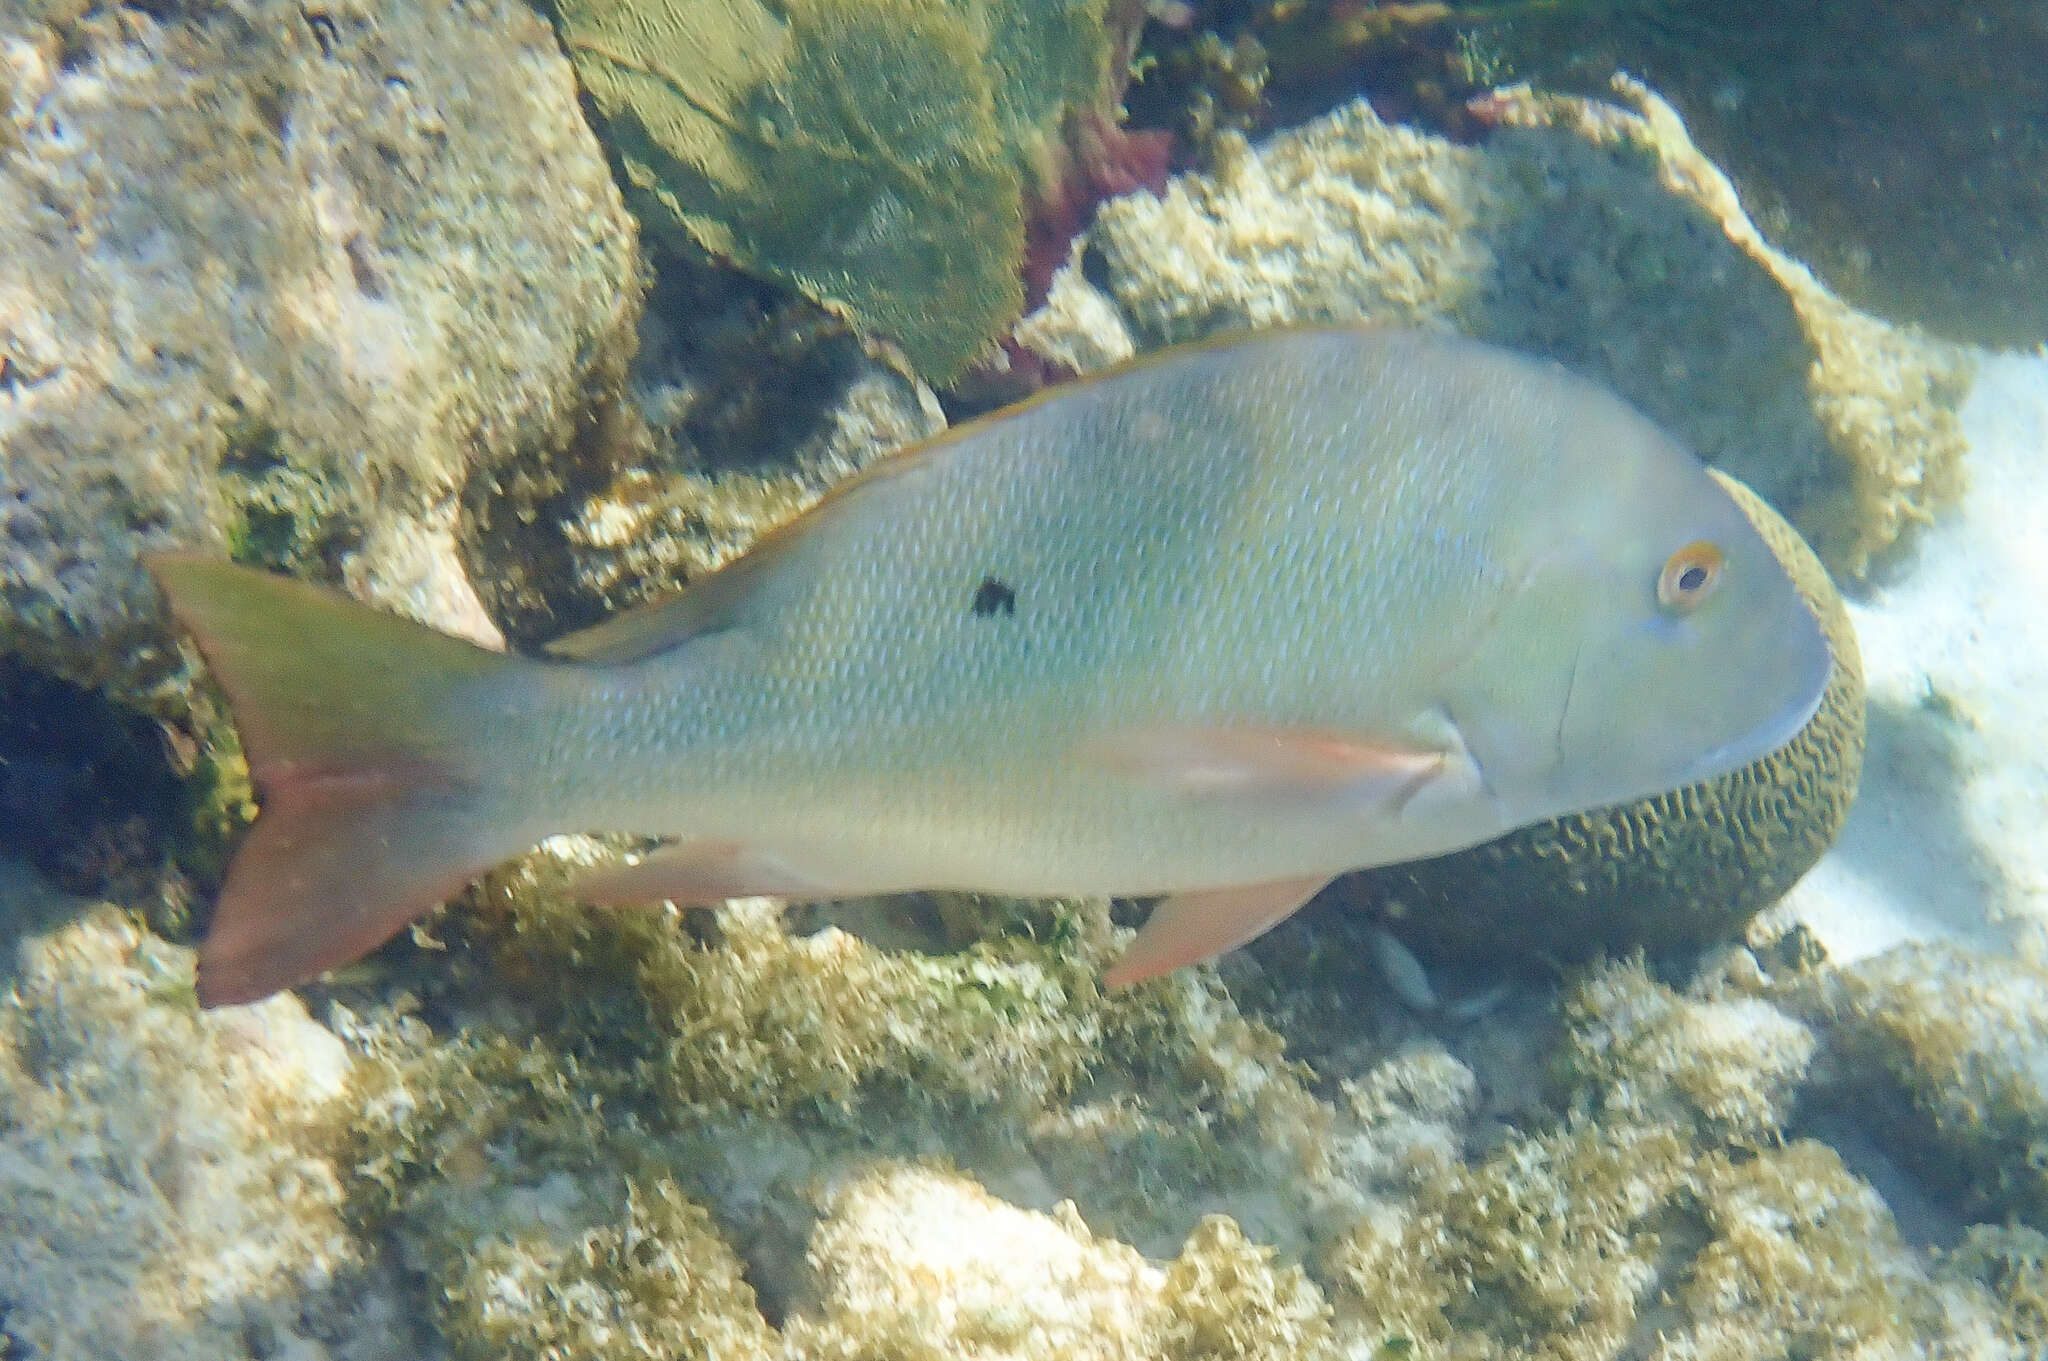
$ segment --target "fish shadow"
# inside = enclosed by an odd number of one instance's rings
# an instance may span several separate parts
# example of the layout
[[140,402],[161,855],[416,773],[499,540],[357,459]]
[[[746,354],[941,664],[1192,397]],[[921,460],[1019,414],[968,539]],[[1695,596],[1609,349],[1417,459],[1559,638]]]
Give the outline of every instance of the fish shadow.
[[1910,905],[1928,931],[1994,947],[2004,941],[1997,904],[2007,896],[2008,878],[1996,850],[1979,841],[1961,797],[1972,775],[1968,717],[1931,692],[1914,704],[1872,698],[1868,706],[1864,768],[1858,797],[1830,854],[1861,879],[1881,884],[1899,902]]

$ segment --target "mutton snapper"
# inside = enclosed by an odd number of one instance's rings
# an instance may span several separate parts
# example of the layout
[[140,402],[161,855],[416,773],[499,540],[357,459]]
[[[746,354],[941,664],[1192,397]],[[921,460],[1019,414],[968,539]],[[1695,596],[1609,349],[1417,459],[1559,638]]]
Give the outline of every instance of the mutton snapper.
[[610,829],[670,839],[668,846],[573,886],[588,901],[716,900],[750,893],[819,898],[934,887],[1034,895],[1167,895],[1106,981],[1120,985],[1234,948],[1292,912],[1335,873],[1467,847],[1529,822],[1651,795],[1744,765],[1789,740],[1814,712],[1831,670],[1822,630],[1763,540],[1699,462],[1617,397],[1550,364],[1453,337],[1343,327],[1276,332],[1166,352],[1064,387],[880,462],[692,588],[557,642],[550,660],[493,654],[304,584],[182,554],[149,565],[230,696],[263,809],[232,862],[198,964],[206,1005],[252,1000],[361,955],[491,865],[558,831]]

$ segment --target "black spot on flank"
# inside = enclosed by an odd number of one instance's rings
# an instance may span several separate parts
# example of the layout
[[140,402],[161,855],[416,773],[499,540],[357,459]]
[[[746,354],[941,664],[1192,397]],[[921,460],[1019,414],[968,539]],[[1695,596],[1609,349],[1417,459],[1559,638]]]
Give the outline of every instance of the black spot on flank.
[[980,617],[991,617],[996,615],[1013,616],[1015,612],[1015,592],[1011,586],[992,576],[985,576],[978,585],[972,600],[971,609],[973,614]]

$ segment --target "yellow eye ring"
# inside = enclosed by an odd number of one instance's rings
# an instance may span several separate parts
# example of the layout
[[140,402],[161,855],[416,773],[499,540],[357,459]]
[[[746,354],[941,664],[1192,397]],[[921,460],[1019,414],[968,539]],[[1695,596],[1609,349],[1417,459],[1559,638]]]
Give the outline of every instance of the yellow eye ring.
[[1660,607],[1669,613],[1690,613],[1714,590],[1720,578],[1725,560],[1721,550],[1711,542],[1702,540],[1689,543],[1676,551],[1666,560],[1657,582],[1657,599]]

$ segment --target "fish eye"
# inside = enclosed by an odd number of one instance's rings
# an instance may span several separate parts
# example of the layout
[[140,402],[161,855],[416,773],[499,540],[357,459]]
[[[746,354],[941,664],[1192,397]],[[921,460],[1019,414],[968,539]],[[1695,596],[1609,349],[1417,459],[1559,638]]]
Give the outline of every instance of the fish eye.
[[1711,542],[1702,540],[1689,543],[1674,552],[1664,563],[1657,582],[1657,601],[1666,612],[1682,614],[1691,612],[1715,589],[1723,570],[1724,556],[1719,548]]

